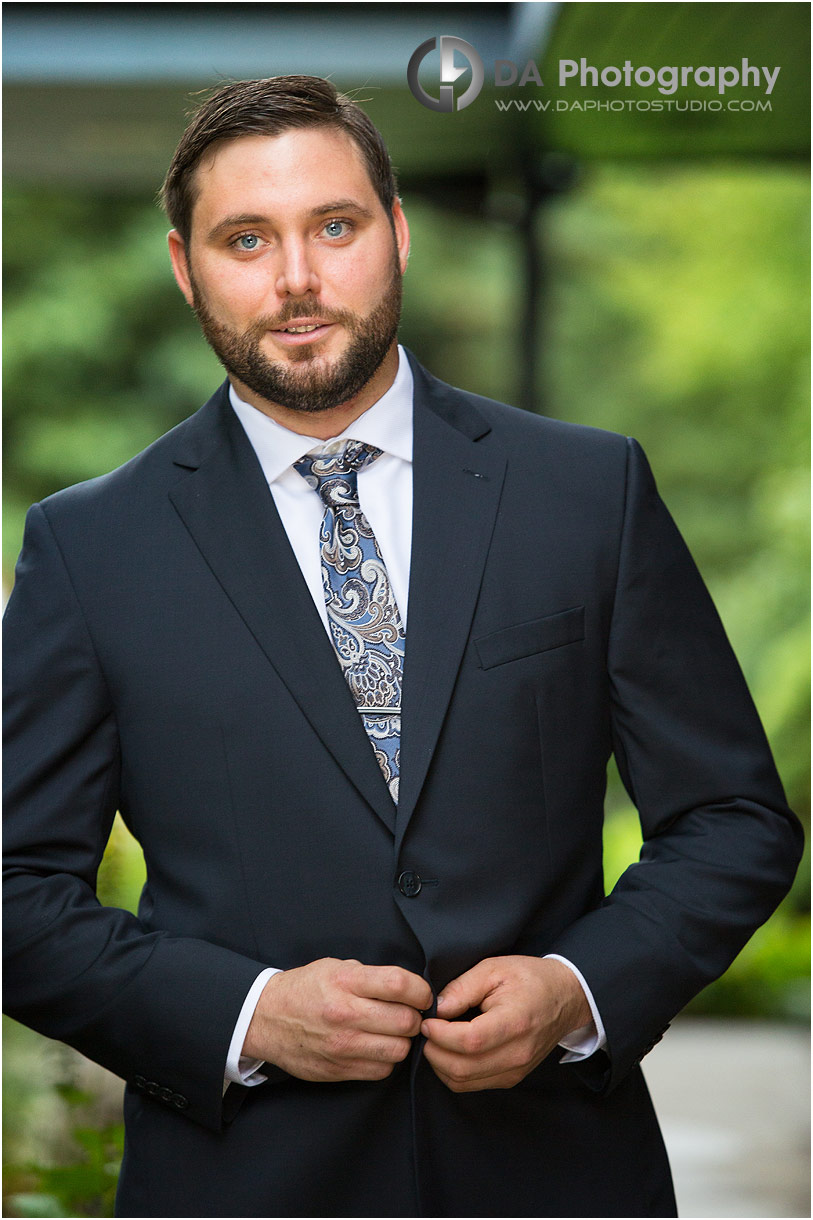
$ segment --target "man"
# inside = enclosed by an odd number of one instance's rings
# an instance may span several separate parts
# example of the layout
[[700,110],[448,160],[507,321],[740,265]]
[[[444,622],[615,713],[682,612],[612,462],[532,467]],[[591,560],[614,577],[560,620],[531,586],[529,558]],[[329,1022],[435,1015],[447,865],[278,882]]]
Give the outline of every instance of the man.
[[[17,1018],[72,1045],[126,1079],[127,1141],[117,1209],[124,1216],[658,1216],[675,1214],[668,1165],[638,1064],[675,1013],[728,963],[789,887],[801,846],[756,715],[706,591],[657,494],[640,448],[622,437],[545,420],[442,385],[396,345],[408,230],[382,140],[360,109],[318,78],[292,77],[225,85],[203,106],[183,136],[164,184],[173,272],[229,379],[197,414],[113,474],[58,494],[32,509],[8,616],[7,1007]],[[606,764],[613,749],[645,829],[642,859],[603,897],[600,834]],[[116,808],[144,846],[148,877],[137,917],[95,903],[94,878]]]

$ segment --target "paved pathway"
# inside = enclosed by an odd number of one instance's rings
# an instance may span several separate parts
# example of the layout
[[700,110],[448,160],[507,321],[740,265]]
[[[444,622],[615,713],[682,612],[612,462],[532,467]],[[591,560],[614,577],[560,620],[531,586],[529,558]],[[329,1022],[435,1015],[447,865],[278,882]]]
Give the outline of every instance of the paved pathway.
[[685,1019],[675,1021],[665,1037],[644,1061],[644,1070],[660,1120],[672,1164],[679,1210],[682,1217],[810,1217],[810,1079],[809,1040],[805,1030],[773,1023]]

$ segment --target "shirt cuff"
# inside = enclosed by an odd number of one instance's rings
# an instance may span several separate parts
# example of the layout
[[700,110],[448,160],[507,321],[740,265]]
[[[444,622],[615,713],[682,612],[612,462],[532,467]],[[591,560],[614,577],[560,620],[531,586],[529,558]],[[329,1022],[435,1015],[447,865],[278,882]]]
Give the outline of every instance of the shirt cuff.
[[280,971],[276,968],[266,968],[256,978],[246,997],[237,1020],[229,1047],[224,1078],[224,1092],[229,1083],[236,1083],[251,1087],[263,1083],[268,1077],[259,1071],[265,1061],[246,1057],[241,1054],[246,1035],[261,994],[268,980]]
[[556,954],[547,954],[547,958],[561,962],[577,977],[591,1010],[592,1022],[568,1034],[558,1044],[567,1051],[560,1062],[565,1063],[581,1061],[606,1046],[606,1033],[592,993],[582,974],[575,965],[566,958]]

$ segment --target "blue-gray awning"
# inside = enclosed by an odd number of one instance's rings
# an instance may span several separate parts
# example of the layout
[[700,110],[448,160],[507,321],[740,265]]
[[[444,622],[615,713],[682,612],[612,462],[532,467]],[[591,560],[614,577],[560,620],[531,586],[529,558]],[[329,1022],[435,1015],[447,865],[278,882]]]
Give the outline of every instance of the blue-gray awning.
[[[573,157],[805,156],[809,145],[809,8],[803,3],[568,3],[214,4],[4,4],[4,147],[6,176],[35,180],[85,181],[144,189],[157,185],[183,126],[191,92],[230,78],[300,72],[329,76],[342,88],[354,91],[385,135],[403,178],[446,181],[449,191],[524,173],[529,162],[551,152]],[[598,66],[735,65],[743,61],[781,67],[767,109],[747,111],[687,104],[718,102],[718,91],[691,84],[670,100],[656,89],[610,90],[557,82],[561,59]],[[443,115],[421,106],[406,88],[407,63],[417,46],[446,33],[474,45],[485,66],[485,86],[476,101],[461,112]],[[542,84],[494,86],[498,60],[515,62],[519,74],[531,59]],[[645,103],[580,110],[573,102],[619,102],[622,96]],[[429,57],[424,71],[437,80],[437,64]]]

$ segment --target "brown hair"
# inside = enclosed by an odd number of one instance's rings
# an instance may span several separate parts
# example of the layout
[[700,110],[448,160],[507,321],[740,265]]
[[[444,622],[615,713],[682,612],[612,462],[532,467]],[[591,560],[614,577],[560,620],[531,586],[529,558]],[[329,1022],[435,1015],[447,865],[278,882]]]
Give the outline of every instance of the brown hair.
[[229,83],[220,87],[198,108],[180,140],[159,194],[159,200],[170,220],[185,242],[189,240],[193,207],[195,202],[195,171],[204,155],[215,143],[255,134],[276,135],[290,128],[331,127],[345,132],[361,150],[372,183],[388,216],[398,191],[395,176],[383,139],[364,111],[353,100],[338,92],[332,83],[319,77],[292,75]]

